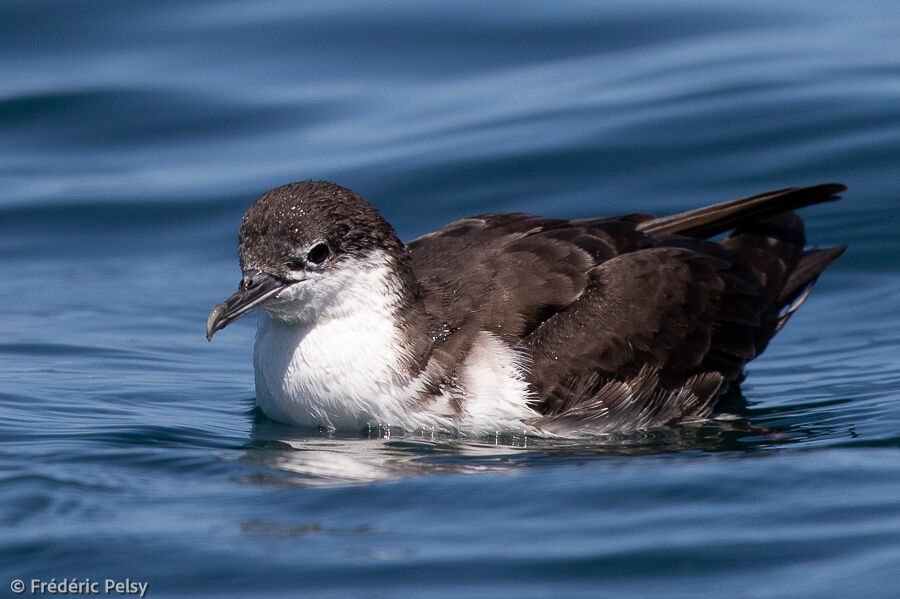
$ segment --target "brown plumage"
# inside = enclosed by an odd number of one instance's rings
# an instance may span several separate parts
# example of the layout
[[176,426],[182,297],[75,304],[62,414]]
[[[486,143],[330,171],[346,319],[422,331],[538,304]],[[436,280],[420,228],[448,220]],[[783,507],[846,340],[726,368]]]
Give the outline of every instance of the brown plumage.
[[[518,214],[483,215],[458,221],[407,243],[414,274],[424,291],[420,295],[437,341],[433,347],[447,365],[461,362],[476,331],[488,330],[523,352],[528,366],[528,381],[534,395],[531,405],[540,413],[539,426],[606,430],[650,427],[709,416],[722,395],[737,388],[743,365],[763,351],[770,339],[805,298],[804,292],[845,249],[806,250],[803,222],[792,210],[836,199],[844,185],[826,184],[812,187],[786,189],[661,218],[642,215],[569,221]],[[719,244],[706,239],[731,229],[736,229]]]
[[[460,220],[403,244],[373,206],[350,190],[328,182],[306,181],[280,187],[263,194],[245,215],[238,239],[243,278],[236,293],[213,309],[207,323],[207,337],[248,312],[264,307],[254,352],[258,403],[273,418],[301,424],[346,427],[379,424],[481,431],[523,423],[539,431],[604,431],[653,427],[709,417],[723,397],[737,390],[744,365],[763,351],[773,336],[802,303],[817,278],[845,249],[805,250],[804,225],[794,210],[835,199],[845,186],[832,184],[781,190],[659,218],[643,214],[575,220],[551,219],[525,214],[489,214]],[[358,331],[365,333],[369,346],[360,346]],[[708,239],[731,231],[720,243]]]

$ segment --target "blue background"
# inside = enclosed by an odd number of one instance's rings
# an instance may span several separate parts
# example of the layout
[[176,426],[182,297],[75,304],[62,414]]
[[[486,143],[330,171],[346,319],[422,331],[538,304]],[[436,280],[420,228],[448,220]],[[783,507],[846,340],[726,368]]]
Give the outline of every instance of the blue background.
[[[900,2],[657,1],[569,2],[249,2],[0,0],[0,401],[0,597],[14,578],[129,578],[150,582],[149,597],[482,597],[894,597],[900,587],[900,350],[898,213],[900,148]],[[851,186],[843,201],[804,210],[811,244],[851,246],[763,356],[752,363],[745,386],[754,432],[696,427],[575,441],[326,435],[277,425],[255,415],[251,357],[254,318],[237,322],[207,345],[203,331],[208,310],[237,286],[236,233],[243,210],[265,189],[304,178],[324,178],[351,187],[376,204],[405,240],[471,213],[520,210],[571,218],[645,211],[662,214],[787,186],[838,180]]]

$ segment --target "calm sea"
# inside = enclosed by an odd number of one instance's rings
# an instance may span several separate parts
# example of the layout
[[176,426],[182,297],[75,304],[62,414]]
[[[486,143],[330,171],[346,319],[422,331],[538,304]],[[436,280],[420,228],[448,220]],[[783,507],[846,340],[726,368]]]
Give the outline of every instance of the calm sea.
[[[0,412],[0,596],[52,595],[44,583],[91,580],[105,596],[105,581],[149,583],[147,597],[853,597],[900,597],[900,59],[900,2],[830,0],[738,3],[721,1],[483,2],[0,0]],[[351,187],[375,203],[405,240],[471,213],[520,210],[571,218],[647,211],[662,214],[787,186],[837,180],[851,186],[843,201],[805,210],[811,244],[851,246],[847,254],[822,277],[810,300],[747,373],[750,432],[703,426],[568,442],[506,437],[473,440],[380,434],[333,436],[276,425],[255,413],[251,357],[254,318],[237,323],[208,343],[203,338],[207,312],[237,286],[236,234],[242,212],[265,189],[304,178],[325,178]]]

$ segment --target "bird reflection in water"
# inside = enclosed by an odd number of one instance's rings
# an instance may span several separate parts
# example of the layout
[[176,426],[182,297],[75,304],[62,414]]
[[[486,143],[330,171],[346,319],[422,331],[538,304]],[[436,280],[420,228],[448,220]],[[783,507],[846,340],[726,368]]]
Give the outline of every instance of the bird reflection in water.
[[420,431],[413,432],[375,427],[357,434],[293,427],[277,423],[258,415],[252,429],[250,441],[241,461],[261,467],[260,471],[239,480],[240,484],[318,486],[367,484],[396,478],[442,474],[477,474],[506,472],[564,463],[581,464],[594,460],[619,457],[695,453],[748,452],[791,441],[799,435],[795,432],[753,428],[743,419],[719,422],[709,422],[575,439],[536,437],[512,434],[501,434],[476,438],[463,438]]

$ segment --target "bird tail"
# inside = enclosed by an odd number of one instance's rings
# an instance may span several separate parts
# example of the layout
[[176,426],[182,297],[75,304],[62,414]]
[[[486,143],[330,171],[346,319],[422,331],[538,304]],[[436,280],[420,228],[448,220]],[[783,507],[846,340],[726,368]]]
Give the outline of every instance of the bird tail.
[[790,317],[806,300],[814,284],[821,273],[844,253],[846,245],[834,248],[811,250],[804,252],[798,264],[786,282],[776,301],[780,311],[776,327],[776,332],[781,329]]
[[743,224],[756,221],[811,205],[838,200],[837,194],[848,189],[844,185],[836,183],[828,183],[808,187],[792,188],[768,192],[746,198],[735,200],[654,219],[639,223],[636,229],[653,234],[676,234],[705,239],[727,231]]

